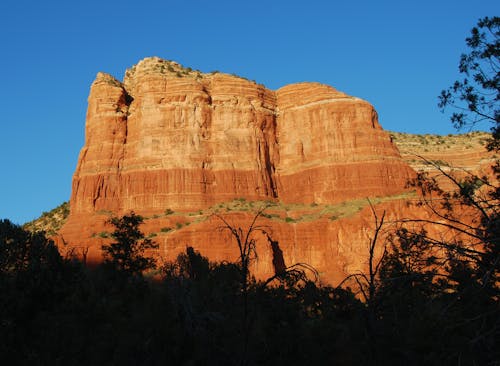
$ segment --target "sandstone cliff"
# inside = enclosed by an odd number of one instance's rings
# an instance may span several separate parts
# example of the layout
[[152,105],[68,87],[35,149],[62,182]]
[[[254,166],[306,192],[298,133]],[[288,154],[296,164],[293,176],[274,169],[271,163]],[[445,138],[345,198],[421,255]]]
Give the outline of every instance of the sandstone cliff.
[[[131,210],[151,218],[147,223],[147,229],[158,236],[162,257],[172,259],[187,245],[194,245],[212,259],[234,259],[234,250],[228,246],[226,238],[214,229],[219,225],[208,214],[218,204],[242,198],[248,201],[271,201],[277,204],[319,205],[323,208],[343,202],[369,197],[393,196],[402,192],[413,171],[402,159],[390,137],[379,125],[376,111],[369,103],[318,83],[302,83],[286,86],[276,91],[239,77],[218,73],[204,74],[158,58],[146,58],[126,72],[123,83],[104,73],[99,73],[91,88],[86,123],[86,138],[73,179],[70,218],[59,233],[69,252],[90,247],[90,256],[99,260],[101,240],[99,234],[110,214],[119,215]],[[358,252],[365,245],[367,225],[356,227],[344,219],[325,218],[321,214],[316,221],[268,222],[281,244],[289,262],[307,262],[325,273],[325,278],[330,281],[335,273],[347,273],[350,263],[358,269],[362,267]],[[165,214],[167,208],[187,216],[204,209],[203,220],[182,222],[182,215],[173,217]],[[161,231],[162,227],[180,224],[191,223],[189,230]],[[262,254],[262,263],[255,273],[266,274],[271,262]],[[252,214],[241,212],[233,219],[243,227]]]

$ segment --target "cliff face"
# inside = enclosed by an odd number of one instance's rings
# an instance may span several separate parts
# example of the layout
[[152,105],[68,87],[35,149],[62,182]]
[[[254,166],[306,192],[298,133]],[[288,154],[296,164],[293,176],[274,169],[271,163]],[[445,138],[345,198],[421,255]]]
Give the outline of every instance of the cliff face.
[[[86,246],[98,258],[100,245],[94,234],[105,227],[106,214],[120,215],[132,210],[143,215],[160,215],[167,209],[186,212],[205,209],[236,198],[244,198],[248,201],[272,201],[280,203],[316,204],[325,205],[360,198],[392,195],[402,192],[413,171],[402,159],[387,133],[380,128],[374,108],[368,103],[317,83],[303,83],[286,86],[275,92],[248,80],[220,73],[204,74],[158,58],[147,58],[127,71],[123,83],[104,73],[99,73],[90,90],[86,126],[86,138],[73,179],[70,217],[60,233],[69,250]],[[305,239],[309,230],[318,230],[312,225],[302,225],[300,230]],[[215,227],[205,224],[197,232],[213,233]],[[296,244],[307,248],[316,245],[317,239]],[[217,247],[214,242],[226,240],[210,234],[211,247]],[[282,241],[290,241],[289,232],[279,236]],[[177,253],[169,248],[167,257],[174,258]],[[214,259],[233,259],[213,253]],[[163,239],[165,247],[172,236]],[[159,228],[162,223],[150,226]]]
[[164,63],[158,59],[145,59],[127,74],[123,85],[109,76],[100,73],[91,88],[86,130],[86,140],[75,175],[71,202],[72,212],[78,213],[105,210],[117,211],[140,210],[164,211],[166,207],[187,209],[202,208],[219,201],[240,196],[256,199],[277,198],[275,165],[279,158],[276,138],[275,95],[264,87],[242,79],[218,74],[196,77],[189,75],[181,77],[160,71]]
[[302,83],[287,86],[277,90],[277,130],[280,160],[278,171],[280,179],[279,198],[288,202],[305,202],[328,203],[364,197],[394,194],[401,191],[412,172],[401,159],[399,153],[387,134],[379,125],[377,113],[369,103],[358,98],[351,97],[328,86],[314,83]]

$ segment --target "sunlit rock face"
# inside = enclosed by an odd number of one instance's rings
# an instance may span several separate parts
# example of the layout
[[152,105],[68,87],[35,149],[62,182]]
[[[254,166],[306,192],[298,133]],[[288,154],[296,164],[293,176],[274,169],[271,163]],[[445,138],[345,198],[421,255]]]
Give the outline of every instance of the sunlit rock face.
[[277,90],[277,131],[280,161],[278,165],[279,187],[279,198],[288,202],[306,202],[329,203],[364,197],[394,194],[401,191],[411,173],[409,168],[401,159],[400,155],[387,134],[379,125],[377,113],[369,103],[358,98],[351,97],[328,86],[316,83],[301,83],[287,86]]
[[[119,215],[132,211],[152,218],[145,226],[149,231],[162,233],[156,237],[163,259],[172,259],[187,245],[194,245],[205,255],[218,260],[235,260],[233,248],[227,246],[229,238],[215,229],[221,224],[212,218],[195,222],[187,228],[161,232],[161,228],[174,223],[164,212],[168,208],[176,212],[206,211],[211,207],[239,198],[248,201],[271,201],[278,204],[327,205],[361,198],[393,195],[402,192],[413,171],[403,160],[389,136],[379,125],[376,111],[369,103],[318,83],[303,83],[288,85],[274,92],[257,83],[235,76],[218,73],[204,74],[158,58],[146,58],[126,72],[123,83],[104,73],[99,73],[90,90],[86,123],[86,138],[73,179],[70,217],[60,234],[66,250],[76,252],[83,248],[90,248],[88,255],[96,260],[100,259],[100,246],[105,239],[96,234],[106,229],[105,221],[110,214]],[[303,223],[278,223],[271,220],[266,223],[280,240],[288,261],[305,261],[324,270],[328,279],[339,269],[343,274],[350,265],[337,254],[344,246],[339,241],[364,239],[363,228],[344,230],[346,222],[322,219]],[[269,255],[262,255],[255,274],[263,276],[271,272]],[[251,212],[240,212],[234,220],[242,227],[252,216]],[[353,262],[363,262],[348,254]],[[355,248],[357,244],[352,242],[348,248]],[[261,250],[269,254],[265,244]]]

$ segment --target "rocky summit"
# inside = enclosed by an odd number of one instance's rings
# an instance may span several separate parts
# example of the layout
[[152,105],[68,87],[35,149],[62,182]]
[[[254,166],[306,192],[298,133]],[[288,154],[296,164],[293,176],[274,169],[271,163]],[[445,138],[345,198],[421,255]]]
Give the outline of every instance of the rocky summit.
[[[373,222],[367,199],[379,207],[404,206],[402,199],[408,195],[404,185],[415,172],[402,158],[390,135],[381,128],[376,111],[370,103],[319,83],[301,83],[289,85],[274,91],[247,79],[218,72],[202,73],[156,57],[144,59],[127,71],[122,82],[105,73],[99,73],[91,86],[86,119],[86,137],[73,178],[69,219],[59,232],[58,242],[65,252],[98,261],[101,257],[100,246],[109,240],[110,227],[106,222],[111,215],[121,215],[133,211],[146,217],[144,231],[160,244],[157,255],[166,260],[175,258],[188,244],[213,260],[237,260],[237,248],[227,231],[218,230],[222,223],[220,216],[236,227],[247,228],[259,207],[267,207],[259,221],[282,249],[287,266],[300,261],[316,268],[322,280],[332,283],[355,271],[366,267],[367,247]],[[257,276],[264,277],[273,273],[271,248],[262,234],[257,246],[258,258],[251,266]]]

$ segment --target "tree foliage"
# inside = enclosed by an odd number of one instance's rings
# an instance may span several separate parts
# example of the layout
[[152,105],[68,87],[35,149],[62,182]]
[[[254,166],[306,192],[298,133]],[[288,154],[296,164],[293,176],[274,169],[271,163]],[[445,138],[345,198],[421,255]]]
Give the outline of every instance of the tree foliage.
[[449,106],[456,110],[450,118],[453,123],[458,129],[467,125],[475,125],[483,121],[492,124],[493,138],[489,146],[491,150],[498,150],[500,137],[500,110],[499,106],[500,98],[500,17],[486,17],[479,20],[476,27],[471,30],[471,35],[465,39],[469,51],[461,55],[459,66],[459,71],[463,76],[462,80],[457,80],[451,87],[442,91],[439,100],[439,107],[443,109]]
[[36,272],[46,268],[58,266],[62,260],[57,249],[52,241],[47,239],[43,232],[38,232],[32,233],[23,229],[19,226],[14,224],[8,220],[0,220],[0,272],[4,274],[23,272]]
[[[500,165],[497,161],[492,167],[496,176],[492,183],[487,177],[470,174],[463,179],[459,179],[439,168],[440,172],[453,183],[456,188],[455,192],[443,192],[434,181],[421,176],[414,182],[423,194],[423,202],[431,211],[442,219],[446,227],[460,234],[460,242],[446,247],[448,249],[453,248],[471,267],[481,285],[496,290],[498,295],[500,249],[500,212],[499,208],[500,190],[498,183],[500,179]],[[439,104],[442,108],[450,106],[459,109],[450,118],[457,128],[470,124],[475,124],[484,121],[491,125],[492,137],[488,145],[489,150],[499,151],[500,145],[500,17],[483,17],[471,31],[471,35],[465,39],[469,51],[460,57],[459,72],[464,75],[462,80],[456,81],[452,87],[442,91]],[[431,195],[435,195],[439,200],[441,208],[431,201]],[[467,213],[468,217],[460,217],[461,212]]]
[[[455,175],[453,171],[426,160],[426,164],[432,165],[454,188],[448,191],[442,190],[436,179],[421,171],[410,184],[419,192],[420,199],[416,204],[424,214],[417,217],[400,220],[379,262],[380,268],[373,300],[367,304],[366,328],[376,346],[372,350],[372,356],[380,362],[415,364],[466,364],[497,365],[500,358],[500,203],[499,177],[500,167],[497,161],[492,167],[496,177],[466,173]],[[469,51],[461,56],[459,70],[463,78],[441,93],[439,106],[457,108],[450,119],[457,128],[485,122],[492,126],[492,137],[488,145],[489,150],[498,151],[500,146],[500,17],[479,19],[466,41]],[[375,350],[391,348],[390,344],[397,345],[397,351],[382,355]],[[433,335],[432,345],[422,334]]]
[[147,252],[158,248],[158,245],[150,239],[145,237],[138,227],[144,222],[141,216],[133,212],[120,218],[114,217],[109,222],[114,226],[114,230],[110,236],[115,240],[111,244],[102,246],[104,257],[104,262],[121,272],[130,275],[140,275],[147,270],[156,268],[156,261],[151,255],[147,256]]

